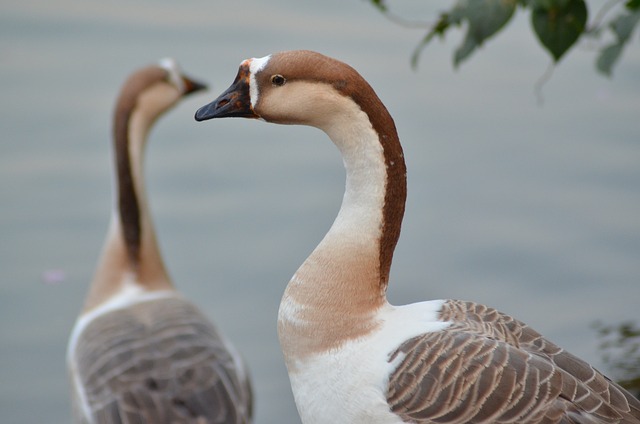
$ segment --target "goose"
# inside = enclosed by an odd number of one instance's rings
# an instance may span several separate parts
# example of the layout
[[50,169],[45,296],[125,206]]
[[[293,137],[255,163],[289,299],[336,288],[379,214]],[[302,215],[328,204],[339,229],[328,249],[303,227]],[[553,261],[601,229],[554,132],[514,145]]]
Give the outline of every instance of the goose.
[[323,130],[339,149],[346,171],[346,185],[341,207],[327,234],[295,273],[284,291],[278,314],[278,334],[298,412],[304,423],[640,423],[640,402],[587,363],[559,347],[522,322],[485,305],[459,300],[431,300],[393,307],[386,298],[392,256],[399,237],[406,199],[406,167],[393,119],[370,85],[349,65],[312,51],[288,51],[243,61],[232,85],[212,102],[197,110],[196,121],[227,117],[257,118],[271,123],[308,125]]
[[113,144],[115,168],[115,196],[110,226],[99,262],[83,308],[72,331],[68,346],[67,357],[74,421],[80,423],[250,423],[252,416],[252,393],[245,365],[234,348],[197,307],[176,291],[166,269],[158,246],[144,189],[143,170],[143,156],[147,135],[157,118],[177,104],[184,96],[207,87],[185,76],[173,59],[163,59],[160,64],[142,68],[131,74],[122,87],[115,108],[113,128]]

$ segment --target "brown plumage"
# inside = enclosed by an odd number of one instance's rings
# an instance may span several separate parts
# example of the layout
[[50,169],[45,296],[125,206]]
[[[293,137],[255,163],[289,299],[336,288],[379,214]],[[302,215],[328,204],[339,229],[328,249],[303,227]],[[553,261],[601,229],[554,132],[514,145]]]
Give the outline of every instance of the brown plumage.
[[[76,347],[78,379],[85,391],[86,403],[91,406],[92,415],[98,423],[121,423],[130,422],[153,423],[246,423],[245,410],[236,406],[242,403],[247,389],[237,375],[237,365],[220,335],[204,315],[184,299],[172,297],[139,303],[136,307],[114,310],[91,322],[86,328]],[[79,423],[85,420],[78,404],[75,412]]]
[[177,104],[181,98],[205,86],[181,74],[174,61],[165,61],[159,66],[150,66],[134,72],[123,85],[115,109],[113,126],[116,194],[110,229],[84,307],[69,338],[68,365],[72,389],[72,403],[74,419],[76,423],[143,423],[244,424],[252,421],[252,397],[250,384],[241,358],[207,318],[190,302],[176,291],[165,267],[156,239],[143,181],[143,156],[147,135],[157,118]]
[[393,119],[370,85],[349,65],[312,51],[289,51],[243,61],[234,83],[219,97],[196,112],[197,121],[225,117],[259,118],[272,123],[308,125],[322,129],[340,150],[346,172],[346,187],[340,211],[325,237],[294,274],[283,295],[278,316],[279,337],[298,410],[305,424],[330,422],[382,424],[407,422],[424,424],[501,423],[615,423],[640,424],[640,402],[583,361],[551,343],[524,324],[487,306],[453,300],[434,300],[399,306],[390,305],[385,298],[389,271],[404,212],[406,188],[405,162]]
[[447,301],[440,313],[440,320],[452,323],[446,332],[427,333],[406,341],[390,357],[391,362],[402,354],[403,358],[390,377],[387,399],[392,410],[407,422],[424,423],[597,423],[637,423],[640,417],[640,401],[585,362],[548,341],[538,333],[523,323],[484,305],[459,301]]

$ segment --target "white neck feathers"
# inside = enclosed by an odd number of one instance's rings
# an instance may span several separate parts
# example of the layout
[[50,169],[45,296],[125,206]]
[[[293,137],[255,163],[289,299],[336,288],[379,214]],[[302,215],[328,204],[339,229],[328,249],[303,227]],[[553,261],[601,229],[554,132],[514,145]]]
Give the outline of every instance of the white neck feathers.
[[279,312],[279,331],[281,344],[289,366],[293,367],[294,360],[318,352],[337,347],[346,340],[359,337],[375,329],[378,323],[371,321],[375,311],[384,303],[384,291],[380,286],[380,241],[383,224],[383,209],[385,196],[386,176],[384,153],[377,134],[365,113],[350,98],[337,94],[335,117],[323,129],[341,151],[346,169],[346,187],[341,208],[330,230],[314,251],[298,270],[285,291]]
[[339,233],[340,238],[347,238],[377,249],[382,227],[382,209],[384,205],[384,189],[386,185],[386,173],[383,149],[379,141],[378,135],[373,128],[366,114],[352,100],[342,96],[340,111],[345,110],[344,114],[338,112],[339,119],[333,119],[330,126],[323,128],[341,152],[346,172],[346,182],[343,200],[339,213],[326,237],[330,237],[335,233]]

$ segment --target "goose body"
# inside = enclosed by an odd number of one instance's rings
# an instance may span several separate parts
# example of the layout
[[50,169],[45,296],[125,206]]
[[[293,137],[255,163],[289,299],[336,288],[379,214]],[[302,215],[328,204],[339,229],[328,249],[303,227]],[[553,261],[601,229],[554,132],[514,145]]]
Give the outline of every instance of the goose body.
[[71,384],[74,421],[78,423],[246,423],[251,422],[252,406],[251,388],[243,362],[233,347],[195,306],[176,291],[166,270],[157,244],[143,183],[143,154],[147,135],[156,119],[179,102],[182,97],[203,88],[201,84],[183,75],[173,60],[165,59],[160,65],[146,67],[133,73],[121,88],[114,115],[114,148],[116,197],[109,230],[100,260],[83,309],[76,322],[69,341],[67,359]]
[[393,252],[399,236],[406,195],[406,167],[393,119],[368,83],[351,66],[312,51],[289,51],[243,62],[232,86],[215,100],[196,111],[196,121],[222,117],[258,118],[272,123],[309,125],[323,130],[341,152],[346,171],[346,187],[340,211],[325,237],[292,277],[283,295],[278,316],[278,333],[298,411],[304,423],[640,423],[640,402],[585,362],[558,347],[521,322],[484,305],[456,300],[432,300],[397,307],[387,303],[386,291]]

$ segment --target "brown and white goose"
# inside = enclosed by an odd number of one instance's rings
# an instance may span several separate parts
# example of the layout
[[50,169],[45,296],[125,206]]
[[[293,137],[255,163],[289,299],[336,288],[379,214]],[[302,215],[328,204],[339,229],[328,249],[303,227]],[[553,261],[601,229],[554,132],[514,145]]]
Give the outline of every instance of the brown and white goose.
[[433,300],[401,306],[390,306],[385,296],[393,252],[399,236],[406,195],[406,172],[402,149],[391,116],[368,83],[350,66],[313,51],[289,51],[243,62],[232,86],[214,101],[195,112],[197,121],[223,117],[259,118],[273,123],[310,125],[323,130],[340,150],[346,170],[346,188],[340,211],[328,233],[293,276],[283,296],[278,317],[279,336],[297,406],[303,423],[640,423],[640,402],[586,363],[553,344],[525,324],[484,305],[454,300]]
[[111,222],[100,260],[83,309],[77,320],[69,341],[67,362],[72,386],[72,400],[75,423],[249,423],[252,415],[252,395],[247,373],[240,357],[215,327],[195,306],[176,291],[165,268],[156,239],[144,188],[143,173],[143,156],[147,134],[157,118],[177,104],[182,97],[206,87],[183,75],[174,60],[166,59],[157,66],[149,66],[134,72],[123,85],[116,105],[114,117],[115,201]]

